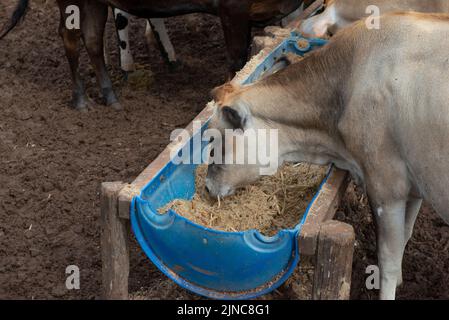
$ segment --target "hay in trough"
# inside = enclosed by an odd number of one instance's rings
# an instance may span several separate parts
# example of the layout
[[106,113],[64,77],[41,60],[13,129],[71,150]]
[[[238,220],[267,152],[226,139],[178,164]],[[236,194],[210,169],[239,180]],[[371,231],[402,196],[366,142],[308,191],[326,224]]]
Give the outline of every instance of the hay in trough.
[[207,165],[200,165],[196,171],[196,193],[191,201],[177,199],[160,209],[158,213],[164,213],[171,209],[190,220],[198,224],[214,229],[226,231],[241,231],[256,229],[265,235],[272,236],[282,229],[290,229],[295,227],[300,221],[307,207],[317,190],[326,173],[326,167],[315,166],[308,164],[284,164],[275,175],[263,177],[256,183],[237,191],[235,195],[222,199],[211,199],[205,190],[205,179],[207,172]]

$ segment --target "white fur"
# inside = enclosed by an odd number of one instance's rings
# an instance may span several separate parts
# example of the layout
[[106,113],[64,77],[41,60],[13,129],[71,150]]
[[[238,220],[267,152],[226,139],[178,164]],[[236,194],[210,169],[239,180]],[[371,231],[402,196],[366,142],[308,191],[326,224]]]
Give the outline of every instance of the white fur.
[[[170,40],[167,30],[165,26],[164,19],[156,18],[148,20],[146,26],[145,35],[147,42],[149,46],[153,45],[154,41],[154,32],[158,33],[160,40],[162,48],[167,56],[169,62],[176,62],[176,56],[174,48]],[[120,48],[120,64],[123,71],[128,72],[135,70],[135,67],[132,52],[130,47],[129,34],[129,25],[122,30],[118,30],[117,34],[119,39],[119,43],[124,42],[127,44],[125,49]],[[119,9],[114,9],[114,17],[115,19],[119,13],[130,21],[131,15]],[[152,25],[154,26],[154,31],[151,26]]]

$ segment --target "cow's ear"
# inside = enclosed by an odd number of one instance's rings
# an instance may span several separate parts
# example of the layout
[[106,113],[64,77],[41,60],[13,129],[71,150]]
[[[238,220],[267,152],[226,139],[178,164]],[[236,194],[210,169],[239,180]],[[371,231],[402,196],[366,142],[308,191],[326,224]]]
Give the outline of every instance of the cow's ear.
[[231,125],[231,127],[235,130],[239,129],[244,130],[244,129],[246,122],[246,118],[239,113],[239,111],[227,106],[225,106],[221,108],[222,117],[224,121]]
[[218,103],[222,102],[226,96],[230,93],[234,92],[236,88],[229,82],[228,82],[223,85],[215,88],[211,91],[211,97]]

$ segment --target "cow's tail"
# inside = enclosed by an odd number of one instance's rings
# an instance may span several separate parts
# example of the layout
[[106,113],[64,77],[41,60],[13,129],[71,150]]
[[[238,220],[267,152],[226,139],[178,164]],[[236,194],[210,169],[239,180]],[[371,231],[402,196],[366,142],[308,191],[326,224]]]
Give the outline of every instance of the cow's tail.
[[27,11],[29,3],[29,0],[19,0],[19,1],[9,21],[4,25],[0,31],[0,40],[4,37],[21,21],[25,15]]

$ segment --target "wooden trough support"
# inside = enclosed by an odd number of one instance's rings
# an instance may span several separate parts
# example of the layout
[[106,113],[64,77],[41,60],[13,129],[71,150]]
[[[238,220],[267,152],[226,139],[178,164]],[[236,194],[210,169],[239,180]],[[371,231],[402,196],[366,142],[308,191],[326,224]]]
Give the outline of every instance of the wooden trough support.
[[355,238],[355,234],[352,226],[342,222],[332,220],[335,214],[339,204],[346,190],[349,180],[346,172],[333,168],[330,176],[328,180],[324,185],[318,197],[310,209],[309,214],[301,230],[299,237],[299,252],[303,255],[315,257],[314,262],[315,266],[312,295],[312,300],[345,300],[349,299],[352,270],[352,264]]
[[[354,242],[354,231],[352,227],[346,224],[332,220],[347,186],[348,180],[347,173],[333,168],[327,181],[310,209],[309,213],[298,239],[299,250],[302,255],[315,257],[315,271],[312,299],[348,299],[350,291],[352,261]],[[102,246],[103,298],[108,299],[128,299],[129,255],[130,223],[130,207],[133,197],[138,195],[145,186],[163,167],[170,159],[170,152],[176,145],[175,141],[167,147],[131,184],[124,184],[120,182],[103,183],[101,189]],[[251,68],[266,57],[276,45],[289,35],[289,31],[281,28],[271,27],[266,29],[267,36],[256,38],[253,44],[253,50],[254,56],[244,69],[236,75],[232,82],[241,83],[252,69]],[[194,120],[204,123],[212,116],[214,108],[213,103],[209,103],[206,107]],[[186,129],[193,134],[193,121]]]
[[106,182],[101,184],[101,214],[102,234],[101,238],[102,256],[102,267],[103,297],[107,299],[128,299],[129,258],[129,248],[130,228],[129,215],[127,219],[120,218],[118,211],[118,197],[120,192],[126,185],[121,182]]
[[[128,283],[130,266],[129,261],[130,219],[130,208],[133,197],[139,195],[141,191],[145,186],[163,167],[170,159],[170,151],[174,144],[170,144],[131,184],[125,184],[121,182],[106,182],[101,184],[101,220],[102,230],[101,243],[102,249],[103,299],[128,299]],[[204,122],[210,118],[213,112],[213,107],[210,103],[194,120]],[[186,128],[192,135],[193,131],[193,122]]]
[[[330,176],[310,209],[309,214],[303,226],[298,240],[299,250],[302,255],[315,257],[315,271],[312,298],[317,300],[338,299],[349,299],[354,242],[355,238],[352,226],[344,223],[332,220],[346,188],[348,180],[346,172],[335,169],[332,169]],[[170,148],[167,148],[152,164],[145,169],[132,184],[124,184],[120,182],[103,183],[101,189],[102,247],[103,299],[128,299],[128,280],[130,268],[129,260],[130,218],[129,214],[131,202],[134,196],[140,194],[140,190],[150,181],[165,164],[170,154]],[[198,117],[208,117],[210,113],[206,110]]]

